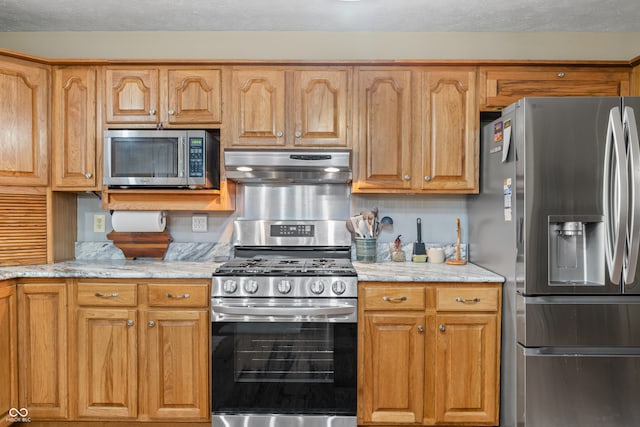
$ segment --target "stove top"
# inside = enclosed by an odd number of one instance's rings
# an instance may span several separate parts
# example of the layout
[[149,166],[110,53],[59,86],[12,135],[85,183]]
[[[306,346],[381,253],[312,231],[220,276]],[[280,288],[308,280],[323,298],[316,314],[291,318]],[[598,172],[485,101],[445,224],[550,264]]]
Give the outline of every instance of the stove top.
[[216,270],[216,275],[269,276],[356,276],[356,272],[350,260],[337,258],[257,258],[238,258],[228,261]]

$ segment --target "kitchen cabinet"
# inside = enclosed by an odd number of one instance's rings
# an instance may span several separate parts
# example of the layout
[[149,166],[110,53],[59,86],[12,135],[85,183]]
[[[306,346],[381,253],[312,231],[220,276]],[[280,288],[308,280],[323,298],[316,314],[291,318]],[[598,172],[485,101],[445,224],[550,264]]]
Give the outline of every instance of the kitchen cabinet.
[[17,323],[17,308],[16,285],[11,281],[0,281],[0,378],[2,378],[2,385],[0,388],[0,426],[7,426],[11,424],[7,421],[8,411],[12,408],[19,408],[18,403],[18,376],[17,343],[18,332]]
[[504,65],[502,66],[480,66],[479,71],[479,102],[481,111],[495,111],[507,106],[523,97],[575,96],[624,96],[630,94],[630,69],[628,65],[617,67],[574,65]]
[[101,189],[101,173],[102,149],[101,126],[98,122],[100,104],[98,97],[98,69],[94,67],[57,67],[53,69],[52,90],[52,186],[54,190],[97,191]]
[[39,420],[56,419],[66,419],[69,415],[68,357],[67,308],[67,291],[66,282],[59,280],[50,280],[22,279],[18,284],[18,310],[19,350],[18,354],[19,368],[19,407],[28,409],[30,418]]
[[202,127],[218,127],[222,121],[222,67],[202,66],[195,67],[175,66],[141,67],[124,67],[114,66],[105,68],[105,122],[108,127]]
[[74,335],[77,354],[72,366],[77,370],[78,418],[100,420],[168,420],[195,421],[209,419],[209,340],[209,281],[169,281],[157,280],[147,281],[97,280],[81,279],[75,285],[75,303],[73,312],[76,328]]
[[474,67],[441,68],[395,67],[382,69],[361,67],[358,72],[357,112],[358,122],[356,135],[358,160],[353,186],[354,192],[371,193],[474,193],[478,191],[478,112],[476,96],[476,72]]
[[359,287],[359,332],[358,355],[361,368],[358,379],[358,424],[367,425],[498,425],[499,411],[500,329],[501,284],[483,283],[424,283],[360,282]]
[[351,67],[299,68],[257,67],[237,67],[232,71],[231,96],[232,121],[230,134],[228,140],[231,146],[282,147],[349,147],[348,124],[351,117],[349,105],[350,99]]
[[0,56],[0,120],[0,185],[31,186],[47,186],[49,182],[49,147],[48,143],[49,127],[49,74],[47,66],[33,62]]

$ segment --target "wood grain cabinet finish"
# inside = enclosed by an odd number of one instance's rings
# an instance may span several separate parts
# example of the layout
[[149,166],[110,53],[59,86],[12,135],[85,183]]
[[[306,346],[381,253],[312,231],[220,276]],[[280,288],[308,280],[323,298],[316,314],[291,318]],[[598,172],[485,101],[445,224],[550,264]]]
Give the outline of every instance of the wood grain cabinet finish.
[[96,191],[101,188],[101,161],[102,157],[100,140],[98,133],[101,128],[98,123],[98,71],[96,67],[58,67],[53,70],[52,89],[52,185],[54,190],[77,190]]
[[198,281],[147,281],[81,280],[76,283],[75,305],[73,313],[77,354],[73,364],[77,371],[78,419],[86,420],[197,421],[209,419],[209,343],[208,282]]
[[626,67],[570,66],[542,66],[538,65],[524,66],[517,66],[483,66],[479,68],[479,102],[481,111],[495,111],[507,106],[523,97],[576,96],[625,96],[630,94],[630,69]]
[[218,127],[222,120],[222,69],[205,66],[201,67],[164,66],[157,68],[134,68],[110,67],[105,70],[105,123],[110,127],[138,125],[147,125],[169,127],[205,127],[209,125]]
[[454,425],[497,426],[499,421],[499,401],[501,284],[472,284],[364,282],[359,285],[360,304],[359,309],[358,353],[360,370],[358,377],[358,425]]
[[68,354],[67,313],[67,286],[65,282],[55,282],[30,280],[18,283],[19,343],[19,406],[28,408],[30,417],[37,420],[58,419],[66,419],[69,415]]
[[349,67],[335,68],[331,67],[298,69],[294,68],[256,67],[240,67],[232,71],[231,95],[232,111],[232,127],[229,142],[230,146],[285,147],[345,147],[349,145],[348,133],[351,72]]
[[17,320],[17,305],[16,286],[8,281],[0,281],[0,377],[2,381],[0,388],[0,426],[4,427],[10,425],[7,419],[10,408],[18,408],[18,380],[17,339],[18,335]]
[[0,185],[37,186],[46,186],[49,182],[49,73],[47,67],[34,63],[0,56],[0,127]]

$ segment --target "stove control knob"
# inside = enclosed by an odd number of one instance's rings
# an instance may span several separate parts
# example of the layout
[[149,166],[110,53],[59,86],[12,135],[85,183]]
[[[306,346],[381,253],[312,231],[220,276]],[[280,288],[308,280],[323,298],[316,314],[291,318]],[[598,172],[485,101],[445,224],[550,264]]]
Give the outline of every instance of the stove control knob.
[[253,280],[248,280],[244,285],[244,289],[247,293],[252,294],[256,293],[258,289],[258,283],[257,281],[252,279]]
[[278,290],[281,294],[288,294],[291,290],[291,282],[288,280],[281,280],[278,284],[277,286]]
[[314,294],[318,295],[322,294],[325,288],[325,283],[321,280],[314,280],[311,284],[311,292]]
[[222,287],[224,292],[228,294],[231,294],[235,292],[237,288],[237,284],[235,280],[229,279],[224,281]]
[[346,290],[346,284],[345,282],[341,280],[336,280],[338,281],[333,282],[332,287],[333,292],[338,295],[339,295],[343,294]]

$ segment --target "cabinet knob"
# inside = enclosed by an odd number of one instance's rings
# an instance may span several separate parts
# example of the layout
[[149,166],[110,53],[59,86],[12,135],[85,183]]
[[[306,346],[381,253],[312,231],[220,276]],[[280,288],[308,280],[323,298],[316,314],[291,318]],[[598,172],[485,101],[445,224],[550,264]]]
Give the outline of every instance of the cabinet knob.
[[153,109],[153,108],[149,110],[149,114],[151,115],[155,115],[156,113],[156,109]]
[[148,321],[148,327],[153,327],[155,326],[155,322],[151,320],[152,321]]
[[409,181],[411,178],[411,176],[407,174],[407,175],[404,176],[404,180]]
[[132,326],[134,325],[134,321],[129,319],[129,321],[128,319],[126,323],[127,325],[128,326]]
[[172,116],[173,114],[174,116],[175,112],[173,109],[169,109],[171,110],[168,110],[168,114]]
[[563,78],[565,77],[565,73],[563,72],[558,72],[557,75],[558,78]]
[[277,131],[276,134],[277,137],[281,137],[283,136],[283,132],[281,131]]
[[424,176],[424,180],[428,182],[429,181],[431,180],[431,176]]
[[296,131],[295,133],[295,137],[298,138],[300,138],[302,136],[302,132],[300,131]]
[[92,178],[92,173],[87,172],[85,175],[85,178],[89,179]]
[[439,326],[439,330],[443,332],[446,330],[446,326],[442,324]]
[[424,332],[424,326],[422,325],[418,325],[417,329],[420,333]]

